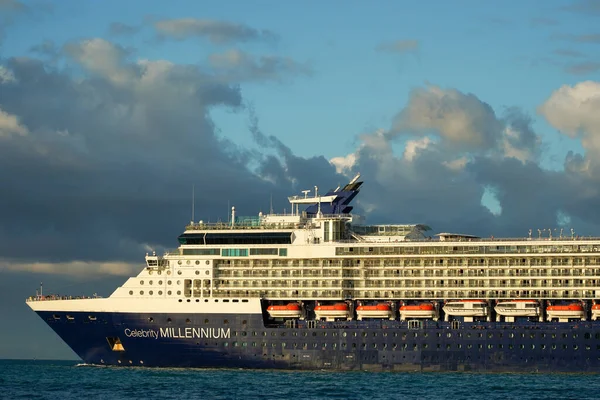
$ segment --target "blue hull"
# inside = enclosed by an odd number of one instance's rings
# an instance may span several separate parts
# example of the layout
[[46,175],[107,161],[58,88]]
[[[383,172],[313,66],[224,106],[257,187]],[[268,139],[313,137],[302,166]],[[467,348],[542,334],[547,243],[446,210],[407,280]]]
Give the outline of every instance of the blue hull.
[[558,323],[462,323],[457,326],[442,322],[427,321],[415,329],[410,329],[408,323],[397,321],[364,321],[330,322],[296,321],[295,325],[266,325],[262,315],[250,314],[153,314],[101,313],[67,313],[37,312],[85,363],[109,365],[160,367],[323,369],[346,370],[535,372],[600,372],[600,322]]

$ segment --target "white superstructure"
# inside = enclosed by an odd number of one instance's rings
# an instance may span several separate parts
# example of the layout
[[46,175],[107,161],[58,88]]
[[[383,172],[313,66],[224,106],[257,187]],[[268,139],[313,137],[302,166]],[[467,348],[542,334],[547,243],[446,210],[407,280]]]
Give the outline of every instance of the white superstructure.
[[[508,321],[511,317],[507,301],[519,298],[532,299],[541,303],[548,300],[589,301],[600,297],[600,238],[561,237],[526,237],[513,239],[481,238],[470,235],[443,233],[436,238],[426,236],[429,227],[421,224],[363,225],[362,219],[352,214],[349,204],[361,185],[357,177],[347,185],[322,195],[317,192],[288,198],[293,210],[290,214],[259,214],[249,217],[239,217],[232,212],[231,221],[226,223],[191,222],[179,238],[180,247],[161,255],[147,254],[145,266],[138,275],[130,278],[107,299],[56,300],[50,303],[30,301],[29,305],[36,310],[49,309],[137,312],[160,310],[172,312],[225,312],[241,309],[261,313],[261,302],[310,301],[334,304],[344,300],[382,302],[408,301],[447,302],[443,308],[447,316],[492,318],[487,300],[501,301],[494,311]],[[436,320],[437,310],[426,310]],[[300,205],[309,207],[301,212]],[[347,318],[356,318],[355,312]]]

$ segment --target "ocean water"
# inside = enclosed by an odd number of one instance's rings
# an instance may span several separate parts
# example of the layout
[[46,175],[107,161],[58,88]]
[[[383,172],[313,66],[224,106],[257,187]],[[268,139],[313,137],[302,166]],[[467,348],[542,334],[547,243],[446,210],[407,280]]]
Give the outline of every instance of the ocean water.
[[30,361],[0,360],[0,399],[162,399],[262,399],[446,399],[503,399],[600,399],[600,376],[589,374],[497,374],[462,373],[320,372],[305,372],[262,370],[161,369],[104,367],[85,366],[73,361]]

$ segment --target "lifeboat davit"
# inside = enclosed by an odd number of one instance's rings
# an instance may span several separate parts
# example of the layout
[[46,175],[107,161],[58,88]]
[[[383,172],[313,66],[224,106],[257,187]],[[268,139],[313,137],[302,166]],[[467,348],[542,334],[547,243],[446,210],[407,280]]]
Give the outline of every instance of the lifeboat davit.
[[435,321],[437,321],[439,317],[439,312],[435,305],[431,303],[419,303],[421,304],[406,305],[400,306],[400,320],[403,321],[409,319],[432,319]]
[[455,316],[464,317],[464,322],[473,322],[473,318],[477,317],[478,318],[484,317],[488,318],[489,314],[489,308],[486,300],[470,299],[468,300],[453,300],[449,301],[444,305],[443,310],[445,313],[445,320],[448,321],[450,316]]
[[320,305],[316,306],[314,310],[316,318],[317,320],[324,319],[327,321],[334,321],[338,319],[342,319],[347,320],[351,318],[349,306],[345,303],[336,303],[331,305]]
[[505,322],[514,322],[514,317],[526,317],[533,318],[541,316],[541,307],[538,301],[536,300],[514,299],[516,300],[507,300],[498,302],[494,309],[498,315],[503,317]]
[[600,304],[593,304],[591,308],[591,314],[592,320],[596,320],[600,319]]
[[553,305],[547,306],[546,311],[547,317],[547,321],[551,321],[554,319],[558,319],[558,322],[568,322],[572,319],[579,319],[583,321],[585,320],[585,309],[581,303],[572,303],[565,305]]
[[388,319],[392,320],[395,319],[393,311],[390,305],[386,303],[380,303],[375,305],[361,305],[356,308],[357,318],[359,320],[366,318],[373,318]]
[[267,311],[272,318],[302,318],[302,307],[297,303],[289,303],[285,305],[272,305],[268,306]]

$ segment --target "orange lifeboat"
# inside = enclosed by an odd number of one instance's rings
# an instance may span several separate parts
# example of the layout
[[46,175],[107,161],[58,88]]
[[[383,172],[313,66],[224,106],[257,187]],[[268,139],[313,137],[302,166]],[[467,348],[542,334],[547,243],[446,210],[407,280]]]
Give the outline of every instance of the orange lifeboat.
[[592,320],[596,320],[600,319],[600,304],[593,304],[591,308],[592,312]]
[[393,320],[394,318],[394,314],[390,305],[386,303],[379,303],[374,305],[361,305],[356,308],[357,318],[358,320],[362,320],[364,318],[383,318]]
[[436,307],[431,303],[419,303],[421,304],[406,305],[400,306],[400,320],[403,321],[409,319],[420,318],[437,320],[439,317],[439,313]]
[[336,303],[329,305],[319,305],[314,308],[316,319],[324,319],[327,321],[334,321],[337,319],[343,319],[347,320],[350,319],[350,311],[347,303]]
[[573,303],[565,305],[551,305],[546,308],[547,320],[551,321],[558,318],[558,322],[568,322],[572,319],[576,319],[585,320],[585,309],[581,303]]
[[297,303],[289,303],[285,305],[272,305],[268,306],[267,311],[272,318],[298,318],[302,317],[302,307]]

